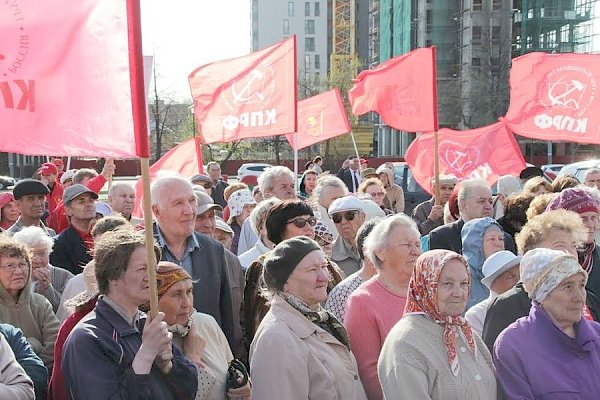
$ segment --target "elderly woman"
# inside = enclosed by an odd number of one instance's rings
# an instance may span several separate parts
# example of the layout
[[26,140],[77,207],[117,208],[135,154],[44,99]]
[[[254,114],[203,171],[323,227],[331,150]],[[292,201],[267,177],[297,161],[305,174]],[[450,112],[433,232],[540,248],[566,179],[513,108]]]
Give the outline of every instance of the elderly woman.
[[377,205],[388,214],[394,213],[391,210],[387,209],[384,203],[384,199],[386,195],[386,190],[382,182],[377,178],[369,178],[361,182],[357,191],[358,194],[368,194]]
[[20,211],[17,206],[13,194],[10,192],[5,192],[0,194],[0,232],[8,230],[18,219],[20,215]]
[[73,277],[72,273],[64,269],[52,266],[49,261],[54,242],[41,228],[34,226],[30,226],[14,234],[13,238],[18,242],[22,243],[28,246],[32,253],[32,274],[31,279],[34,292],[42,295],[48,299],[52,305],[53,311],[56,312],[60,303],[62,294],[68,281]]
[[494,347],[494,357],[500,383],[507,399],[591,399],[598,398],[600,383],[596,372],[600,370],[600,324],[587,320],[585,308],[587,272],[580,266],[576,257],[561,251],[539,248],[525,254],[521,263],[521,280],[533,303],[528,316],[518,319],[500,334]]
[[311,196],[314,189],[316,185],[316,181],[319,174],[313,169],[307,169],[303,174],[300,181],[299,186],[298,198],[305,200]]
[[415,262],[421,253],[420,236],[416,223],[409,217],[403,214],[399,214],[384,219],[376,225],[364,242],[364,253],[377,270],[377,274],[361,285],[348,297],[345,324],[357,361],[361,378],[369,400],[382,399],[383,395],[377,374],[377,361],[382,345],[391,329],[403,316],[408,286]]
[[482,269],[484,263],[486,259],[496,252],[504,250],[504,232],[498,223],[490,217],[473,219],[464,224],[461,232],[463,251],[463,255],[469,264],[471,281],[470,297],[467,305],[467,309],[484,300],[489,296],[489,289],[481,282],[484,277]]
[[53,311],[50,302],[43,296],[32,291],[32,272],[30,252],[26,245],[12,239],[4,238],[0,242],[0,321],[7,323],[21,329],[34,351],[44,362],[47,368],[51,369],[53,365],[53,350],[60,324]]
[[244,222],[250,215],[256,204],[251,192],[247,189],[240,189],[231,194],[228,199],[227,202],[230,212],[230,216],[227,222],[233,231],[234,235],[232,245],[230,250],[237,255],[238,253],[238,245],[241,228]]
[[396,213],[400,213],[404,212],[405,205],[403,188],[396,184],[394,178],[394,171],[385,164],[383,164],[377,168],[376,173],[383,185],[386,192],[384,199],[385,208],[389,209]]
[[378,372],[385,399],[437,399],[452,400],[475,399],[481,400],[496,399],[496,381],[491,356],[480,337],[472,332],[470,325],[462,316],[469,296],[469,267],[465,259],[458,254],[447,250],[433,250],[423,254],[418,258],[410,281],[405,315],[390,332],[383,346],[378,364]]
[[323,175],[318,178],[312,195],[307,201],[315,211],[315,215],[317,219],[325,223],[334,235],[334,241],[339,235],[339,234],[334,223],[328,215],[328,209],[332,202],[337,199],[348,195],[348,189],[342,180],[332,175]]
[[265,225],[266,219],[272,206],[281,202],[278,198],[270,198],[259,203],[250,214],[249,220],[254,230],[257,232],[259,239],[254,246],[242,254],[238,255],[238,258],[243,269],[245,272],[249,267],[249,266],[261,256],[271,250],[274,246],[269,240],[267,236],[267,231]]
[[367,399],[360,381],[355,360],[351,352],[345,329],[334,316],[319,305],[327,299],[328,272],[326,259],[318,244],[310,238],[300,236],[280,242],[265,261],[264,278],[267,289],[272,297],[271,308],[261,323],[250,348],[250,365],[253,382],[252,392],[254,397],[261,400],[300,399],[317,399],[321,400],[338,399]]
[[240,388],[226,390],[226,379],[229,363],[234,359],[226,338],[215,319],[210,315],[197,312],[193,307],[192,277],[181,267],[169,262],[159,262],[157,268],[157,288],[159,300],[159,310],[165,314],[164,321],[169,325],[169,329],[173,334],[173,342],[182,352],[186,357],[196,365],[198,373],[198,388],[196,399],[208,400],[251,399],[250,382]]
[[[302,200],[287,200],[272,206],[266,218],[265,225],[269,241],[276,245],[284,240],[300,236],[304,236],[314,240],[316,220],[310,207]],[[265,257],[270,253],[266,253],[251,264],[246,273],[246,285],[244,291],[244,320],[247,343],[251,342],[258,326],[269,309],[268,301],[264,292],[265,286],[262,277]],[[326,259],[329,279],[327,287],[327,292],[344,279],[344,275],[337,265]]]

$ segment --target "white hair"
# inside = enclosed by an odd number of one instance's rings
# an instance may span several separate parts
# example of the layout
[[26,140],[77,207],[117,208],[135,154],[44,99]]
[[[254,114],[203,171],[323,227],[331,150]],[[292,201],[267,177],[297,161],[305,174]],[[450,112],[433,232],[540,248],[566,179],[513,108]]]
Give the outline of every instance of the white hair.
[[118,189],[126,187],[134,189],[133,185],[127,182],[120,181],[118,182],[114,182],[111,186],[108,192],[108,196],[109,198],[113,197],[118,190]]
[[600,168],[598,168],[594,167],[587,170],[585,174],[584,181],[587,180],[589,175],[598,174],[600,174]]
[[462,182],[458,195],[458,203],[460,207],[471,194],[472,190],[476,188],[484,188],[490,190],[490,187],[486,180],[480,179],[470,179]]
[[336,188],[340,189],[344,191],[344,196],[349,195],[348,189],[346,185],[341,179],[336,176],[332,175],[324,175],[319,177],[316,181],[316,185],[313,191],[311,199],[308,201],[314,205],[320,204],[321,199],[327,191],[331,188]]
[[36,226],[28,226],[13,235],[13,239],[16,241],[24,244],[31,248],[37,245],[41,244],[45,245],[51,254],[54,243],[54,240],[47,235],[45,231],[41,228]]
[[398,227],[405,227],[414,231],[417,236],[420,236],[418,228],[416,224],[411,218],[404,214],[397,214],[385,218],[373,228],[365,240],[363,247],[363,251],[365,255],[373,264],[378,271],[382,265],[382,261],[377,257],[376,253],[381,250],[386,249],[389,243],[389,236],[392,230]]
[[275,166],[266,169],[257,179],[259,188],[263,194],[267,191],[271,192],[274,187],[275,181],[282,176],[289,175],[294,180],[294,173],[288,168],[284,166]]
[[180,183],[190,188],[190,191],[193,191],[192,184],[186,179],[178,175],[173,174],[169,174],[158,177],[152,184],[151,187],[151,205],[155,205],[159,204],[162,196],[165,190],[168,190],[168,187],[174,183]]
[[258,234],[265,222],[267,213],[272,207],[281,202],[279,198],[272,197],[261,202],[254,208],[250,214],[249,218],[251,226],[254,232]]

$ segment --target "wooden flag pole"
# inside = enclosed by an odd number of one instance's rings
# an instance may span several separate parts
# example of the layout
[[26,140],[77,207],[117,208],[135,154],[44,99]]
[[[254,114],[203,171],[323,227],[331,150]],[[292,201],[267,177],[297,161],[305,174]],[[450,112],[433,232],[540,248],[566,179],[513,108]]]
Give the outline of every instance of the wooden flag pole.
[[148,266],[147,271],[150,290],[150,314],[153,319],[158,313],[158,298],[156,276],[156,268],[157,262],[154,250],[154,245],[153,226],[151,204],[150,179],[150,169],[149,158],[140,158],[141,163],[143,192],[143,209],[145,232],[146,251],[148,262]]
[[438,132],[439,128],[438,121],[437,94],[437,83],[436,60],[436,46],[432,46],[432,51],[433,87],[433,103],[434,111],[433,115],[434,119],[434,175],[435,183],[434,187],[435,205],[441,205],[440,192],[439,165],[439,153]]
[[360,162],[360,158],[357,146],[353,133],[353,131],[350,131],[351,137],[353,144],[359,167],[359,173],[363,172],[362,171],[362,166]]

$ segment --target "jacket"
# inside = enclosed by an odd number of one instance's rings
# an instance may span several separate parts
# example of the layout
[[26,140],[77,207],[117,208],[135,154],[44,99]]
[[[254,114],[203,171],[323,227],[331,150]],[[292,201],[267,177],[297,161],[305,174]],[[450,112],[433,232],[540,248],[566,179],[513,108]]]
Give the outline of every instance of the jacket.
[[65,230],[56,238],[52,253],[50,255],[50,264],[67,270],[74,275],[76,275],[82,272],[84,267],[92,258],[81,237],[73,227],[70,224],[69,227]]
[[386,193],[384,200],[384,205],[386,209],[390,209],[395,213],[400,213],[404,212],[405,206],[404,193],[402,187],[396,184],[394,178],[394,173],[391,168],[386,167],[385,164],[383,164],[377,168],[376,173],[378,176],[382,173],[386,173],[389,183],[387,187],[385,187]]
[[419,204],[414,208],[412,214],[412,218],[417,225],[421,235],[425,235],[429,234],[432,230],[443,225],[443,216],[436,220],[429,219],[429,215],[435,203],[435,198],[432,198]]
[[[429,250],[440,249],[444,249],[453,251],[457,253],[462,254],[461,230],[465,222],[461,219],[449,224],[443,225],[431,231],[428,236]],[[505,249],[512,252],[513,254],[517,254],[516,245],[514,240],[508,233],[504,232]]]
[[15,356],[16,360],[25,371],[26,373],[33,382],[36,398],[41,399],[46,397],[48,378],[48,371],[44,365],[43,361],[36,355],[31,346],[23,335],[22,331],[9,324],[2,323],[0,326],[0,332],[5,338]]
[[143,326],[146,319],[145,314],[141,314],[138,330],[133,327],[116,311],[102,299],[98,299],[95,310],[81,320],[68,337],[63,352],[62,369],[70,398],[91,400],[100,399],[194,399],[198,384],[195,366],[183,356],[177,348],[173,346],[173,366],[170,372],[165,375],[155,365],[148,375],[135,374],[132,367],[133,360],[141,345]]
[[0,400],[31,400],[35,399],[34,389],[32,381],[21,366],[17,361],[13,352],[3,335],[0,335],[0,372]]
[[232,347],[235,357],[246,361],[246,347],[243,342],[242,324],[241,320],[242,314],[242,305],[245,281],[245,275],[237,256],[226,248],[224,251],[230,288],[231,292],[234,344]]
[[339,235],[333,244],[331,258],[342,270],[345,276],[349,276],[358,271],[361,267],[360,257],[356,248],[352,247]]
[[56,339],[60,324],[52,309],[52,306],[46,298],[39,294],[31,292],[31,268],[30,266],[28,280],[25,286],[21,291],[16,303],[12,296],[6,290],[2,284],[0,284],[0,321],[10,324],[20,329],[35,352],[42,360],[49,370],[52,368],[54,359],[53,352]]
[[[337,177],[341,179],[344,183],[348,189],[349,193],[356,193],[354,189],[354,183],[353,181],[352,170],[349,168],[345,169],[340,169],[337,174]],[[357,181],[356,188],[357,190],[361,182],[359,170],[354,171],[355,172],[357,176]]]
[[[10,236],[11,236],[15,233],[20,232],[23,228],[27,227],[23,221],[21,217],[19,217],[19,218],[11,227],[6,230],[6,233]],[[58,235],[57,234],[54,230],[49,227],[45,226],[40,220],[40,224],[39,227],[44,230],[49,237],[54,238]]]
[[348,349],[330,334],[310,321],[278,295],[273,298],[272,307],[261,323],[250,348],[250,371],[253,381],[252,394],[254,399],[267,400],[293,399],[297,400],[308,399],[331,400],[366,400],[366,396],[358,375],[357,365],[354,357]]

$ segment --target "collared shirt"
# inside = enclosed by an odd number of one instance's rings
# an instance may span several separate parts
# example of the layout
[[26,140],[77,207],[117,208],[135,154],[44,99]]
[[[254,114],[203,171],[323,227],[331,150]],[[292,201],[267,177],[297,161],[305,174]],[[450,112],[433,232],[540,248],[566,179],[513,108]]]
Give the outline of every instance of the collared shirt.
[[139,323],[140,318],[141,314],[139,310],[136,310],[136,314],[132,318],[123,307],[107,296],[106,295],[101,297],[106,304],[107,304],[112,308],[133,328],[138,329]]
[[157,232],[157,241],[163,252],[163,254],[167,261],[169,261],[179,265],[191,275],[192,275],[192,254],[195,249],[200,247],[200,246],[194,234],[190,235],[186,240],[186,248],[183,256],[181,260],[177,258],[169,247],[161,231],[160,227],[158,227]]
[[94,248],[94,241],[93,237],[90,232],[85,232],[78,229],[75,226],[71,225],[75,231],[81,238],[87,250],[91,252]]

